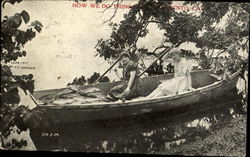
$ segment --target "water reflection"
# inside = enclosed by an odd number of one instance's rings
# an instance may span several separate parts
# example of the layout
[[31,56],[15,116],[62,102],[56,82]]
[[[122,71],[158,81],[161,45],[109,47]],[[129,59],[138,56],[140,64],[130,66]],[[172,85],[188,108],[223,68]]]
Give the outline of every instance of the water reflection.
[[[244,109],[245,107],[240,100],[242,99],[242,95],[231,96],[226,100],[224,96],[222,102],[221,100],[215,101],[218,105],[211,108],[185,113],[185,111],[181,114],[177,116],[170,116],[170,113],[163,113],[156,117],[152,118],[153,117],[146,118],[144,117],[139,120],[135,119],[125,120],[115,120],[104,122],[95,122],[85,125],[85,131],[74,130],[76,131],[69,130],[67,136],[60,135],[58,142],[58,148],[55,150],[63,151],[94,152],[117,153],[157,153],[172,154],[174,149],[191,142],[201,140],[212,134],[227,124],[231,122],[232,119],[244,115]],[[64,126],[68,129],[72,128],[69,126]],[[199,106],[195,106],[196,110]],[[229,103],[233,101],[235,103]]]

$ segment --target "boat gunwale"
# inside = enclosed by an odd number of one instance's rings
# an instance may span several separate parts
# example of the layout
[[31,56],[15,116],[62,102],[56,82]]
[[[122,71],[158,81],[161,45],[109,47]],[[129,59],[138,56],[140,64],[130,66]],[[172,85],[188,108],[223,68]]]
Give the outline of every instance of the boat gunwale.
[[[218,88],[224,83],[225,83],[226,80],[222,79],[215,82],[206,86],[194,89],[190,91],[187,91],[177,95],[172,96],[174,95],[163,96],[155,98],[146,98],[142,100],[131,100],[123,102],[119,101],[113,102],[90,103],[78,105],[67,105],[69,104],[57,106],[55,105],[43,105],[45,106],[40,105],[38,106],[39,108],[56,109],[81,109],[94,109],[120,107],[127,107],[141,105],[146,105],[154,103],[159,103],[161,102],[174,100],[189,96],[193,96],[195,94],[201,94],[210,90]],[[240,72],[240,70],[236,71],[236,72],[229,76],[229,81],[232,80],[236,77],[237,77]]]

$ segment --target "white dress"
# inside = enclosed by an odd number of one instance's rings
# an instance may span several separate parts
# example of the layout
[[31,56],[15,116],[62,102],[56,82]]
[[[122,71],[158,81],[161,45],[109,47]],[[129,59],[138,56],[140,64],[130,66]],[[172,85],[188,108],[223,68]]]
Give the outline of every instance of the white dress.
[[163,81],[151,94],[147,96],[149,98],[162,96],[166,95],[179,94],[192,88],[191,76],[190,74],[191,68],[185,58],[181,58],[181,60],[177,63],[176,61],[174,64],[174,78],[167,80]]

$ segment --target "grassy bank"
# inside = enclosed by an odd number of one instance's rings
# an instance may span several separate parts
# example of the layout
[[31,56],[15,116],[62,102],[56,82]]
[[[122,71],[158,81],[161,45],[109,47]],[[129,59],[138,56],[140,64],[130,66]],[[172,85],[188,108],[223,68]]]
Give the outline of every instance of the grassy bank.
[[187,143],[184,144],[180,146],[173,147],[170,149],[160,153],[165,154],[184,155],[215,156],[234,156],[241,157],[246,156],[246,138],[247,116],[245,115],[240,115],[230,120],[223,126],[211,129],[211,134],[207,136],[204,138],[196,137],[194,141]]

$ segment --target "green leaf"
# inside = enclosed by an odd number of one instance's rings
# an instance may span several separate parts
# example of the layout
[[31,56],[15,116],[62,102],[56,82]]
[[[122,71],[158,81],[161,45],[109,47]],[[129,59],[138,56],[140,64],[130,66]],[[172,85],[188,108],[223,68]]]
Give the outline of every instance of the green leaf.
[[36,20],[33,22],[32,22],[30,26],[34,26],[35,27],[36,26],[43,27],[42,23]]
[[21,0],[4,0],[3,5],[3,9],[5,5],[6,2],[7,4],[7,2],[13,5],[17,2],[19,3]]
[[40,28],[42,27],[37,26],[33,27],[40,33],[42,29]]
[[21,16],[26,24],[29,22],[30,18],[29,14],[24,10],[21,12]]
[[27,53],[25,52],[27,51],[22,51],[22,56],[24,56],[25,57]]

